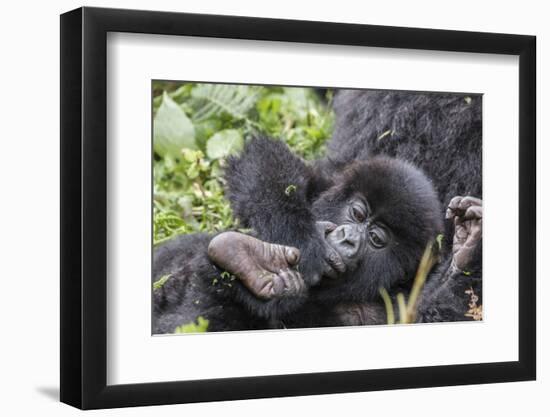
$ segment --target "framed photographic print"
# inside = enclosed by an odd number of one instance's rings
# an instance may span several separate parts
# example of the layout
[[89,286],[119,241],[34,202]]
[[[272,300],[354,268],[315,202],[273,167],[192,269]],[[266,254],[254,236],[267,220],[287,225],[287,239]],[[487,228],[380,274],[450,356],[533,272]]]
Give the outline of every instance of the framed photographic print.
[[61,15],[61,401],[85,409],[531,380],[536,376],[535,257],[535,38],[530,36],[128,10],[82,8]]

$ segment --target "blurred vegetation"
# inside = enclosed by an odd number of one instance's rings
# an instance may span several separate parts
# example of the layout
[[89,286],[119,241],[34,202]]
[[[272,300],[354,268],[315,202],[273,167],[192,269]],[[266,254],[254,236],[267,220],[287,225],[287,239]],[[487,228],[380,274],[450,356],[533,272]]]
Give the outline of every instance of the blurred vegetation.
[[[384,287],[379,288],[379,292],[384,303],[386,311],[387,324],[406,324],[415,323],[418,310],[419,297],[429,274],[433,267],[440,261],[438,253],[441,249],[443,235],[439,234],[435,240],[427,245],[419,264],[412,287],[407,299],[404,293],[398,293],[396,297],[397,308],[394,307],[392,299],[387,291]],[[483,306],[477,304],[479,300],[479,296],[474,291],[471,286],[464,293],[469,296],[468,311],[463,315],[477,321],[483,320]],[[467,276],[472,273],[463,270],[463,274]],[[437,252],[433,251],[436,246]]]
[[185,333],[203,333],[207,331],[209,323],[209,321],[201,316],[199,316],[196,323],[193,322],[176,327],[174,334]]
[[396,297],[397,305],[397,311],[398,319],[396,322],[395,312],[395,308],[388,292],[385,288],[381,287],[379,291],[386,308],[387,324],[394,324],[397,322],[401,324],[409,324],[415,322],[418,307],[419,297],[428,275],[433,266],[440,260],[434,252],[434,244],[440,247],[443,235],[438,235],[435,241],[429,243],[425,249],[417,270],[408,300],[403,293],[398,293]]
[[238,226],[232,215],[230,207],[224,196],[222,173],[226,157],[239,151],[253,135],[262,134],[285,141],[293,151],[306,159],[316,158],[324,152],[325,143],[332,133],[333,117],[331,110],[332,91],[290,87],[187,83],[160,81],[154,81],[153,88],[154,209],[153,229],[155,245],[180,234],[199,232],[214,232]]

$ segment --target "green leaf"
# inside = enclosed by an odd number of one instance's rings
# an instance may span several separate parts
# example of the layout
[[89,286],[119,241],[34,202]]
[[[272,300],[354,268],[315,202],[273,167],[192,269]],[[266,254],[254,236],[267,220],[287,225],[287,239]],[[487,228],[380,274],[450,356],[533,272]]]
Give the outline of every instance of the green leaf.
[[194,126],[179,105],[170,98],[168,94],[164,91],[162,103],[159,108],[154,119],[153,133],[154,139],[154,151],[161,156],[169,155],[176,158],[181,156],[181,152],[182,148],[196,149]]
[[238,85],[212,84],[197,84],[193,89],[191,94],[192,98],[192,106],[195,110],[193,117],[194,122],[201,122],[213,117],[218,117],[223,113],[227,114],[236,119],[244,119],[248,120],[247,114],[253,107],[257,99],[257,95],[261,91],[261,87],[254,86]]
[[443,238],[444,240],[444,235],[442,234],[438,234],[436,237],[436,242],[438,246],[438,249],[441,250],[442,248]]
[[153,283],[153,290],[157,290],[161,288],[167,281],[171,276],[171,274],[168,274],[164,275],[159,279]]
[[186,172],[186,176],[187,175],[189,179],[194,179],[198,177],[200,173],[198,164],[196,162],[192,162],[194,163],[191,163]]
[[195,151],[186,148],[184,149],[183,149],[181,153],[183,157],[184,160],[190,163],[196,162],[203,158],[204,157],[203,153],[199,150]]
[[226,129],[215,134],[208,140],[206,150],[207,156],[212,159],[224,158],[233,153],[235,153],[242,149],[244,141],[240,131],[233,129]]
[[209,324],[209,320],[206,319],[201,316],[197,317],[197,323],[193,322],[189,323],[176,327],[173,333],[196,333],[207,332]]
[[180,197],[177,201],[178,206],[182,209],[181,214],[182,218],[186,218],[191,217],[192,213],[193,205],[193,198],[187,195],[183,195],[185,196]]
[[292,184],[288,186],[287,186],[285,190],[285,194],[288,196],[289,196],[293,193],[296,192],[297,189],[296,185]]

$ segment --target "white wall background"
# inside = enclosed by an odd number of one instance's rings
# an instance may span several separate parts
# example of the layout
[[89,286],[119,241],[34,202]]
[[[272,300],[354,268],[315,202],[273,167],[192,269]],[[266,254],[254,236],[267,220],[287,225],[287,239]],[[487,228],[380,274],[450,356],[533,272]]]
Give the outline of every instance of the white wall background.
[[[75,1],[64,0],[55,2],[8,2],[3,5],[0,20],[1,37],[0,92],[1,148],[0,178],[2,201],[0,208],[1,253],[0,276],[3,284],[0,299],[1,340],[0,347],[0,410],[3,415],[74,415],[78,411],[57,402],[59,370],[58,352],[59,198],[59,14],[83,4]],[[550,411],[547,396],[550,391],[550,367],[547,355],[550,343],[550,332],[547,322],[550,317],[550,306],[543,304],[542,294],[550,294],[550,285],[544,277],[550,273],[550,266],[542,265],[543,257],[550,249],[550,220],[541,214],[550,209],[550,195],[544,184],[550,177],[550,167],[541,165],[550,155],[550,146],[541,139],[549,134],[550,123],[541,117],[548,112],[550,84],[543,74],[549,72],[550,34],[544,2],[534,0],[514,1],[472,1],[450,2],[416,0],[364,2],[350,0],[301,2],[281,0],[266,2],[250,0],[204,0],[197,2],[170,0],[147,1],[143,0],[103,1],[88,0],[86,5],[206,13],[243,15],[449,29],[533,34],[538,36],[538,256],[540,260],[538,271],[538,378],[536,382],[291,398],[99,411],[96,415],[160,416],[167,415],[270,415],[309,413],[321,416],[331,416],[342,413],[375,415],[380,414],[417,416],[512,415],[516,414],[543,415]]]

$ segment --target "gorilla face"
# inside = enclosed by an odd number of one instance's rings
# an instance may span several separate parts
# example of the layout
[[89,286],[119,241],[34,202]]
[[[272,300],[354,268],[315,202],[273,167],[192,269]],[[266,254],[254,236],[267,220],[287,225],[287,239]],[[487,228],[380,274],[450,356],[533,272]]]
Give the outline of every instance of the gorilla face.
[[381,286],[387,288],[400,282],[406,282],[412,279],[426,245],[442,230],[442,212],[438,198],[432,185],[422,172],[406,162],[386,157],[378,157],[365,162],[357,163],[347,168],[327,191],[321,194],[314,204],[315,217],[319,220],[333,223],[325,232],[326,243],[335,250],[339,257],[333,264],[345,266],[338,269],[338,279],[322,281],[321,287],[341,286],[348,289],[348,297],[362,299],[374,296]]
[[367,251],[381,250],[389,244],[392,237],[389,229],[383,222],[376,222],[372,215],[372,211],[363,195],[355,195],[350,198],[347,204],[344,205],[339,222],[340,225],[336,227],[326,235],[326,239],[330,246],[336,250],[345,266],[347,271],[352,271],[356,268],[359,261]]

